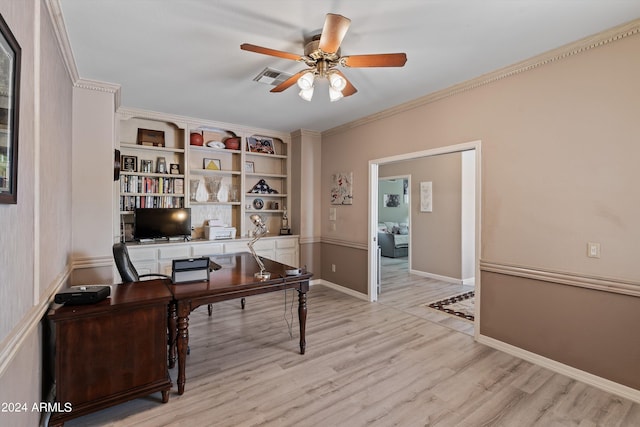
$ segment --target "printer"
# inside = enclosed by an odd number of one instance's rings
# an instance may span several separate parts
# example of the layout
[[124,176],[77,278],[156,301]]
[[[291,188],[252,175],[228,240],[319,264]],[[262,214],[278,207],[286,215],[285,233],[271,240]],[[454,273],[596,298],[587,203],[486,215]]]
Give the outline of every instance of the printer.
[[205,239],[210,240],[214,240],[235,239],[236,235],[236,228],[225,225],[221,220],[217,219],[210,219],[207,223],[204,228],[205,235]]

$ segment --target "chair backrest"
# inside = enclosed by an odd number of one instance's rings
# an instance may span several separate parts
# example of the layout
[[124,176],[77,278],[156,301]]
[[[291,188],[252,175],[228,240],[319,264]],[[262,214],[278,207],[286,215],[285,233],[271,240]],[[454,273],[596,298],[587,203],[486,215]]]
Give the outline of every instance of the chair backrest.
[[121,277],[122,281],[126,283],[131,282],[135,282],[139,281],[139,276],[135,268],[130,259],[126,245],[123,243],[115,243],[113,246],[113,254],[115,263]]

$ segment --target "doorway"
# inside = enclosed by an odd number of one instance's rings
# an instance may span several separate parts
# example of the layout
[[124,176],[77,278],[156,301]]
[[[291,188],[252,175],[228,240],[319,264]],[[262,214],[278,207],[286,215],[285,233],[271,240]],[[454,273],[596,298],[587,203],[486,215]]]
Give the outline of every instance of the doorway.
[[384,277],[386,281],[396,273],[408,272],[411,268],[409,263],[411,246],[409,230],[411,229],[411,195],[409,190],[411,186],[411,175],[400,175],[386,174],[384,170],[386,166],[382,165],[379,171],[378,190],[378,229],[378,245],[380,253],[379,260],[378,295],[384,290],[379,286]]
[[[471,156],[465,156],[467,165],[472,158],[471,178],[468,172],[462,179],[471,180],[473,198],[471,202],[463,202],[466,214],[461,214],[460,223],[460,233],[463,237],[459,243],[461,249],[460,258],[460,272],[455,274],[447,275],[424,273],[429,277],[437,279],[459,281],[459,285],[474,285],[476,293],[475,315],[478,321],[480,301],[479,265],[480,251],[480,217],[481,185],[480,181],[481,173],[481,141],[472,142],[372,160],[369,163],[369,180],[370,200],[369,213],[370,235],[368,246],[369,262],[369,271],[368,296],[370,301],[378,301],[378,289],[377,285],[380,272],[380,260],[378,254],[378,228],[379,220],[378,203],[380,168],[386,165],[403,164],[409,165],[409,162],[449,154],[470,152]],[[415,189],[421,186],[421,180],[414,179],[410,192],[415,196],[411,202],[411,211],[427,217],[441,212],[442,205],[437,205],[443,201],[436,198],[432,200],[432,213],[422,214],[421,203],[426,196]],[[424,270],[411,260],[416,257],[409,256],[409,262],[413,267],[411,271]],[[416,213],[411,225],[416,225],[416,232],[418,226]],[[463,268],[462,263],[465,258],[468,266]],[[442,186],[443,182],[437,182],[432,185]],[[420,251],[421,259],[425,258],[424,253]],[[412,252],[416,253],[414,241]],[[463,224],[467,223],[466,232]],[[473,224],[468,227],[469,220]],[[414,233],[413,240],[417,239]]]

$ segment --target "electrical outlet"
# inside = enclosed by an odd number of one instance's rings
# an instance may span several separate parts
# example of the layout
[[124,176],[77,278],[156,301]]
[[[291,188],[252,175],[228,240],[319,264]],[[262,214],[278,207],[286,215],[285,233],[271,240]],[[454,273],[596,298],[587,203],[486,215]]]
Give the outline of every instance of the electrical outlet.
[[600,258],[600,243],[588,242],[587,255],[588,257],[595,258]]
[[337,265],[333,264],[331,266],[332,273],[333,271],[335,274],[336,270],[336,266]]

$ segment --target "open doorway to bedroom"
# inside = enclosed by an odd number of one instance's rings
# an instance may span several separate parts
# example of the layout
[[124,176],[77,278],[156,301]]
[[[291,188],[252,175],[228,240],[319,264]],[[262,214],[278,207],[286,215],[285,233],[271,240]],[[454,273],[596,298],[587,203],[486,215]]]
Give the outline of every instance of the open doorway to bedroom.
[[411,179],[410,175],[391,176],[384,171],[384,167],[382,167],[379,174],[378,187],[378,233],[379,263],[378,294],[382,291],[381,283],[390,281],[397,275],[405,275],[410,269],[409,261],[410,239],[409,229],[410,225],[411,203],[410,197]]
[[[369,300],[385,304],[470,334],[475,335],[475,322],[479,314],[479,287],[478,278],[480,238],[480,141],[370,161],[370,229],[371,237],[369,245]],[[407,181],[407,229],[402,230],[406,232],[407,250],[406,269],[396,263],[402,249],[401,218],[396,221],[387,216],[397,213],[395,191],[389,185],[394,181]],[[456,301],[438,312],[430,309],[430,303],[464,295],[465,301]],[[385,251],[388,256],[382,256],[382,238],[388,239],[393,236],[395,252]],[[390,201],[391,214],[385,205],[385,200]],[[455,317],[446,311],[455,307]],[[404,191],[400,197],[404,201]]]

